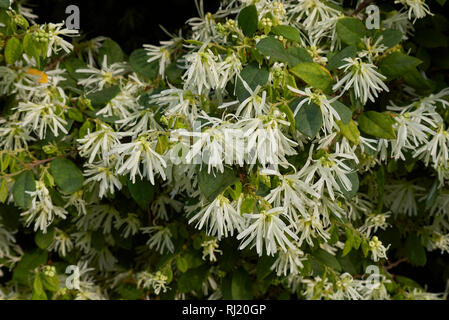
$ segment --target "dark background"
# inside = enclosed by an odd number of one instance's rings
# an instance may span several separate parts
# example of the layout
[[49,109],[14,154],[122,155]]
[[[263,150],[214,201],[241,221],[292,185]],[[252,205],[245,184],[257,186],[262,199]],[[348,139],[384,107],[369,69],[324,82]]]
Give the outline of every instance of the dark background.
[[[31,7],[35,14],[39,15],[38,23],[46,23],[50,22],[57,23],[64,21],[68,16],[65,12],[66,7],[70,5],[77,5],[80,9],[81,32],[88,40],[97,36],[110,37],[121,45],[125,52],[129,54],[135,49],[141,48],[143,44],[157,44],[161,40],[168,40],[169,38],[158,25],[161,25],[171,33],[177,33],[179,29],[186,29],[186,22],[189,18],[198,16],[194,0],[149,0],[145,1],[131,0],[105,0],[101,1],[91,0],[28,0],[26,6]],[[219,0],[204,0],[205,12],[215,12],[219,6]]]

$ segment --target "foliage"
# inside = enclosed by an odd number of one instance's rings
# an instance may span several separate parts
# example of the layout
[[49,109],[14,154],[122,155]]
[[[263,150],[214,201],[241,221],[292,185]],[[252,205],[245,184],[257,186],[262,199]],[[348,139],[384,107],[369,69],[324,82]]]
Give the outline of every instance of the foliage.
[[[387,1],[380,5],[380,29],[366,29],[364,4],[316,0],[225,0],[216,14],[205,13],[199,1],[199,17],[188,20],[191,32],[154,45],[145,45],[127,57],[117,42],[103,37],[81,42],[76,31],[65,29],[63,24],[36,24],[29,10],[7,0],[0,3],[0,299],[206,299],[440,299],[444,295],[425,291],[424,286],[399,271],[399,263],[421,268],[443,260],[449,251],[449,134],[448,41],[449,22],[439,13],[446,1],[427,4],[420,0]],[[77,269],[79,278],[76,286],[69,271]],[[374,283],[370,270],[378,270]]]

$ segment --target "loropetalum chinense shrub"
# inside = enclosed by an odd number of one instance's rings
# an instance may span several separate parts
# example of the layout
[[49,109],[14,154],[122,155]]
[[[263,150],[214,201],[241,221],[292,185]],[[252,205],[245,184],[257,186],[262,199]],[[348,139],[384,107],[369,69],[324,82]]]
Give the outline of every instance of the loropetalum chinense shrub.
[[355,3],[315,0],[226,0],[215,14],[205,13],[198,1],[199,17],[189,20],[190,32],[170,35],[171,39],[156,45],[146,45],[126,56],[115,41],[101,37],[86,41],[62,23],[35,24],[32,12],[15,1],[0,0],[0,97],[0,299],[286,299],[444,299],[444,292],[431,293],[412,276],[397,273],[398,265],[425,266],[429,256],[445,258],[449,250],[449,131],[449,89],[447,83],[447,19],[439,13],[446,0],[426,4],[423,0],[401,0],[379,2],[379,28],[366,29],[370,1]]

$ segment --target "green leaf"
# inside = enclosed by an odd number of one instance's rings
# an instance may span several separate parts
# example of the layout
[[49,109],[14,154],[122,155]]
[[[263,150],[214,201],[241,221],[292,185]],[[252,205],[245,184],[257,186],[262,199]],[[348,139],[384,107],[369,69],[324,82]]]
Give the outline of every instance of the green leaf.
[[134,184],[131,180],[128,180],[127,185],[131,195],[133,198],[142,209],[146,210],[151,202],[153,201],[156,190],[155,186],[151,184],[151,182],[147,180],[143,180],[137,177]]
[[246,271],[240,269],[235,271],[232,277],[231,292],[233,300],[253,300],[252,287],[252,281],[249,275]]
[[[319,131],[323,123],[321,110],[319,106],[312,102],[303,104],[297,113],[295,117],[295,123],[296,129],[305,135],[311,138],[315,137]],[[299,101],[299,99],[295,99],[291,105],[291,107],[298,104],[294,103]]]
[[416,234],[412,233],[413,234],[410,234],[406,240],[405,245],[405,255],[408,260],[412,265],[417,266],[422,266],[426,265],[427,260],[426,256],[426,252],[425,249],[421,243],[420,239],[418,238]]
[[115,64],[113,63],[123,62],[125,57],[123,52],[119,45],[114,41],[113,40],[108,38],[103,43],[98,53],[99,60],[99,64],[102,65],[104,57],[106,56],[108,65]]
[[178,269],[179,270],[183,273],[187,271],[189,268],[188,260],[186,258],[182,257],[178,257],[176,261],[176,265]]
[[10,0],[0,0],[0,8],[8,9],[10,6]]
[[180,293],[185,293],[196,290],[200,290],[202,286],[203,281],[205,281],[207,277],[208,273],[208,267],[205,265],[194,269],[190,269],[184,273],[181,274],[179,278],[177,283],[178,285],[178,289]]
[[30,279],[32,274],[31,271],[35,269],[35,268],[44,264],[47,262],[48,252],[40,250],[36,250],[31,253],[25,253],[22,257],[20,261],[17,265],[13,272],[13,281],[16,281],[17,283],[26,285],[30,284]]
[[24,38],[23,41],[23,50],[25,54],[27,54],[28,57],[34,57],[38,62],[39,58],[39,49],[33,38],[33,36],[29,33],[27,33]]
[[359,19],[350,17],[339,18],[336,25],[336,29],[338,37],[345,43],[348,45],[357,45],[366,34],[366,30],[364,25]]
[[324,91],[329,91],[332,85],[333,80],[328,70],[322,66],[316,63],[310,62],[301,62],[294,67],[290,70],[293,74],[301,79],[309,85],[317,89]]
[[35,277],[33,284],[32,299],[33,300],[47,300],[47,296],[45,292],[41,277],[40,276],[38,273]]
[[4,52],[5,59],[7,63],[12,65],[13,64],[21,57],[23,49],[22,44],[20,40],[14,37],[11,37],[7,42],[5,47]]
[[338,177],[337,182],[337,183],[340,187],[340,190],[347,199],[352,199],[358,191],[359,189],[360,181],[359,183],[359,178],[357,172],[353,172],[349,173],[345,176],[350,180],[351,184],[351,190],[346,190],[346,189]]
[[302,62],[313,62],[313,58],[310,55],[308,51],[304,48],[294,46],[287,48],[288,58],[288,64],[291,68]]
[[237,18],[239,27],[241,28],[244,35],[248,37],[252,37],[254,35],[258,28],[258,14],[257,9],[255,5],[251,5],[241,10]]
[[120,87],[117,85],[110,87],[97,92],[91,93],[86,96],[91,102],[92,106],[97,107],[102,107],[104,106],[117,96],[121,91]]
[[357,120],[359,125],[360,130],[365,133],[378,138],[389,139],[396,139],[396,134],[393,126],[395,122],[391,116],[387,114],[380,113],[375,111],[368,111],[363,113],[359,116]]
[[279,25],[277,26],[276,26],[271,29],[273,33],[277,34],[276,35],[284,37],[284,38],[298,43],[301,44],[302,40],[301,39],[300,32],[297,28],[286,25]]
[[28,192],[34,192],[36,189],[34,177],[31,171],[25,171],[19,175],[14,184],[13,189],[13,195],[16,205],[24,209],[28,208],[31,203],[32,199]]
[[343,249],[342,256],[343,257],[347,255],[352,250],[354,241],[354,237],[352,232],[351,229],[347,228],[345,231],[347,240],[346,241]]
[[137,300],[141,299],[145,295],[144,294],[143,290],[136,287],[136,285],[128,283],[124,283],[118,287],[118,292],[120,295],[122,299],[129,300]]
[[0,203],[4,203],[7,200],[8,196],[8,190],[6,182],[6,179],[1,179],[0,182]]
[[347,47],[332,56],[328,61],[327,66],[326,66],[328,70],[332,71],[337,69],[341,67],[345,63],[344,59],[347,58],[353,58],[356,56],[357,52],[357,48],[354,46],[347,46]]
[[312,254],[319,262],[337,271],[342,271],[341,266],[338,261],[336,257],[327,252],[320,248],[315,251]]
[[[240,76],[248,85],[253,91],[257,86],[264,86],[268,81],[269,75],[269,71],[264,67],[259,68],[258,63],[252,63],[242,69]],[[236,82],[236,95],[241,103],[250,96],[250,93],[247,91],[239,77],[239,79]]]
[[345,124],[341,121],[336,120],[336,122],[340,129],[340,131],[344,137],[356,145],[358,145],[360,136],[360,132],[355,122],[351,119],[349,123]]
[[379,67],[380,72],[384,75],[389,79],[393,79],[395,78],[405,76],[403,75],[412,70],[418,66],[422,61],[414,57],[412,57],[400,52],[393,52],[381,60]]
[[447,0],[435,0],[442,6],[444,6],[444,4],[445,4]]
[[376,36],[375,41],[380,37],[382,37],[382,39],[380,43],[385,45],[387,48],[391,48],[395,46],[401,42],[403,35],[401,31],[393,29],[387,29],[382,31]]
[[80,169],[71,161],[67,159],[63,158],[57,158],[51,162],[50,167],[50,172],[54,179],[56,185],[63,191],[69,193],[73,193],[81,189],[83,185],[84,181],[84,177]]
[[53,241],[55,236],[55,228],[52,227],[48,229],[46,233],[43,233],[40,229],[35,235],[35,242],[38,247],[43,250],[47,249]]
[[367,257],[370,249],[368,242],[365,240],[363,240],[361,244],[362,252],[365,258]]
[[268,56],[274,60],[283,62],[288,63],[289,61],[289,55],[287,51],[282,42],[277,39],[273,37],[269,36],[261,40],[257,43],[256,47],[264,56]]
[[201,193],[206,197],[208,201],[212,201],[229,186],[239,181],[239,179],[232,168],[225,167],[223,173],[217,172],[209,174],[208,171],[207,166],[205,166],[200,170],[198,172],[198,182]]
[[340,119],[344,125],[349,124],[352,119],[352,113],[351,109],[339,101],[337,100],[335,100],[335,101],[331,103],[331,105],[336,112],[337,112],[340,117]]
[[131,66],[136,73],[149,79],[153,79],[157,77],[159,69],[159,63],[157,60],[150,63],[147,62],[149,58],[145,49],[138,49],[131,53],[129,58],[129,62]]

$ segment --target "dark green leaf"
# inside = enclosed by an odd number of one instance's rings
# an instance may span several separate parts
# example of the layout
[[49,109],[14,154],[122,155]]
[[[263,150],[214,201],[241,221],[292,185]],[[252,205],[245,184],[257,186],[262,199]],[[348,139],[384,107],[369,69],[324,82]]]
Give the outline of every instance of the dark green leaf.
[[382,74],[386,76],[388,79],[392,79],[403,76],[403,75],[417,67],[421,62],[418,58],[412,57],[400,52],[393,52],[380,61],[379,68]]
[[338,37],[345,43],[348,45],[357,45],[366,34],[366,30],[364,25],[359,19],[350,17],[339,18],[336,25],[336,29]]
[[134,184],[131,180],[128,180],[127,185],[131,195],[133,198],[142,209],[146,210],[151,202],[153,201],[156,189],[155,185],[152,185],[150,181],[141,179],[137,177]]
[[13,280],[21,284],[27,285],[30,284],[30,278],[32,274],[31,271],[37,267],[42,265],[46,263],[48,254],[47,251],[37,250],[31,253],[26,253],[21,259],[14,270],[13,275]]
[[[306,103],[301,106],[295,117],[295,123],[296,129],[305,135],[311,138],[315,137],[321,127],[323,122],[321,110],[319,106],[313,103]],[[293,102],[291,106],[293,111],[296,107],[296,106],[299,99],[298,99]]]
[[382,37],[381,43],[385,45],[387,48],[391,48],[395,46],[401,42],[403,35],[401,31],[393,29],[388,29],[381,31],[377,36],[375,40],[376,40],[380,37]]
[[63,158],[57,158],[51,162],[50,167],[50,172],[54,179],[55,183],[59,188],[65,192],[69,193],[73,193],[79,190],[83,185],[84,181],[84,177],[80,169],[71,161],[67,159]]
[[272,28],[272,32],[289,40],[299,43],[302,43],[301,38],[299,30],[294,27],[286,25],[279,25]]
[[207,166],[203,166],[203,168],[198,171],[198,182],[200,190],[205,197],[210,201],[212,201],[222,192],[229,186],[239,181],[239,179],[232,168],[225,167],[224,171],[223,173],[219,172],[211,173],[209,175]]
[[326,66],[328,70],[332,71],[337,69],[343,65],[345,64],[344,58],[353,58],[357,55],[357,50],[355,46],[348,46],[342,50],[331,57],[328,61],[327,66]]
[[98,54],[99,60],[99,64],[102,65],[104,57],[106,56],[108,65],[124,61],[124,54],[122,50],[118,44],[114,41],[111,39],[106,39],[99,50]]
[[102,107],[104,106],[118,95],[121,91],[119,85],[114,85],[116,86],[109,87],[97,92],[91,93],[86,96],[91,102],[92,106],[97,107]]
[[238,16],[238,24],[245,36],[250,37],[252,37],[257,30],[258,28],[258,14],[257,9],[255,5],[251,5],[242,9]]
[[[241,71],[240,76],[247,84],[253,90],[258,86],[263,86],[267,83],[269,76],[269,71],[264,67],[259,68],[258,63],[252,63],[247,66]],[[236,95],[241,103],[251,95],[246,89],[239,78],[236,83]]]
[[46,233],[43,233],[43,232],[39,230],[35,235],[35,242],[38,247],[43,250],[47,249],[53,241],[54,240],[55,232],[55,228],[52,227],[48,229]]
[[336,257],[327,252],[322,249],[318,249],[311,254],[321,263],[337,271],[342,271],[341,266],[338,261]]
[[13,186],[13,195],[16,205],[22,208],[27,208],[30,204],[32,199],[28,192],[34,192],[36,189],[34,177],[31,171],[25,171],[19,175]]
[[157,77],[159,69],[159,63],[157,60],[150,63],[147,62],[149,58],[145,49],[138,49],[131,53],[129,58],[129,62],[134,71],[139,74],[149,79],[153,79]]
[[264,56],[268,56],[275,61],[279,61],[287,63],[289,62],[289,55],[287,51],[282,42],[277,39],[273,37],[269,36],[261,40],[257,43],[256,47]]
[[425,249],[421,243],[420,239],[418,238],[416,234],[412,233],[408,237],[405,243],[405,255],[408,260],[412,265],[419,266],[424,266],[427,262]]
[[232,282],[231,286],[232,298],[234,300],[252,300],[253,296],[252,291],[252,281],[249,275],[246,271],[240,269],[235,271],[232,277]]

